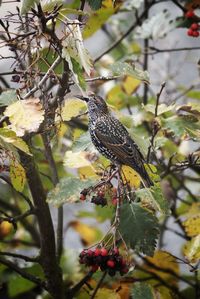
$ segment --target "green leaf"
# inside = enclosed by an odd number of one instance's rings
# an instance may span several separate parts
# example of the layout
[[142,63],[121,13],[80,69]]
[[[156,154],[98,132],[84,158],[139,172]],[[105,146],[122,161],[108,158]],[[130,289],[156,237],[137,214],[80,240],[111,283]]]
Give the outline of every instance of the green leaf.
[[35,4],[39,4],[40,1],[38,0],[23,0],[21,1],[21,5],[20,14],[22,15],[28,13],[30,9],[35,7]]
[[135,78],[144,82],[149,83],[149,75],[147,71],[143,71],[143,70],[137,68],[134,63],[130,62],[131,63],[123,62],[117,62],[112,65],[111,65],[110,69],[111,69],[114,75],[129,75]]
[[23,278],[19,275],[12,275],[12,276],[8,283],[8,292],[10,297],[14,297],[18,295],[22,294],[29,291],[35,287],[35,284],[32,282],[28,280]]
[[161,190],[160,183],[154,183],[154,186],[153,186],[149,189],[144,188],[144,189],[137,190],[135,193],[137,198],[139,198],[143,205],[147,205],[145,204],[152,206],[153,209],[162,213],[162,214],[169,215],[170,213],[169,205],[167,200],[164,197]]
[[11,160],[10,163],[10,176],[11,182],[13,186],[17,191],[22,192],[24,188],[26,178],[25,171],[21,164],[16,160]]
[[79,201],[80,193],[84,188],[87,188],[92,185],[95,184],[95,181],[91,179],[87,180],[81,180],[77,178],[71,177],[68,177],[61,179],[54,189],[49,192],[47,196],[47,201],[58,207],[65,203],[70,202],[77,202]]
[[200,129],[200,123],[197,119],[197,118],[191,115],[182,115],[176,116],[176,115],[162,120],[163,125],[162,128],[165,128],[175,133],[175,135],[181,136],[185,133],[189,132],[189,133],[194,131]]
[[85,132],[87,133],[83,133],[79,138],[77,138],[73,144],[72,149],[72,151],[77,152],[85,151],[94,149],[94,146],[93,146],[89,132]]
[[17,101],[18,100],[17,97],[16,91],[14,89],[10,89],[10,90],[5,91],[1,93],[0,98],[0,107],[7,106]]
[[136,299],[154,299],[158,297],[156,295],[155,297],[154,291],[151,285],[148,284],[144,282],[135,282],[133,286],[131,292],[132,297]]
[[[160,115],[167,112],[172,111],[175,107],[175,105],[167,105],[163,103],[159,105],[158,106],[157,114],[158,116]],[[144,106],[145,111],[150,112],[153,114],[155,114],[155,105],[149,104],[148,104]]]
[[156,298],[153,293],[153,288],[149,285],[146,283],[140,282],[136,282],[135,284],[134,282],[131,292],[132,298],[137,299],[154,299]]
[[97,10],[101,8],[102,4],[102,1],[104,0],[88,0],[88,2],[90,6],[93,10]]
[[[15,275],[12,275],[8,283],[8,292],[10,297],[16,297],[16,296],[24,293],[30,290],[36,286],[34,283],[26,279],[25,279],[19,275],[16,274],[17,275],[13,274]],[[35,265],[33,266],[24,268],[24,269],[26,272],[38,277],[42,278],[40,279],[44,278],[44,276],[40,266],[39,265]],[[19,297],[20,299],[20,296]]]
[[124,240],[129,246],[137,252],[141,252],[148,255],[153,255],[159,231],[158,221],[156,217],[150,212],[146,209],[141,207],[140,205],[135,203],[127,204],[122,205],[120,213],[120,222],[119,229]]
[[195,90],[191,90],[193,91],[190,91],[187,93],[186,94],[187,97],[194,99],[198,99],[199,101],[200,97],[200,91]]
[[85,79],[83,75],[83,70],[80,64],[72,58],[71,59],[73,67],[74,74],[75,72],[78,77],[79,84],[83,90],[86,90],[86,83]]
[[0,128],[0,140],[2,140],[6,143],[11,144],[22,151],[30,155],[32,154],[30,152],[28,146],[20,137],[17,137],[15,132],[6,128]]

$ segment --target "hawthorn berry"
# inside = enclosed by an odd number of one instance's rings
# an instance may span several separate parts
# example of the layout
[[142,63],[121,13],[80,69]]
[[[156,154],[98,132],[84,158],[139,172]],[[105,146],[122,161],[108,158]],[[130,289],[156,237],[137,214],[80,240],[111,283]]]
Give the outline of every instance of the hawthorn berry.
[[198,30],[199,27],[197,23],[193,23],[190,28],[190,29],[194,30]]
[[195,32],[191,29],[190,28],[187,32],[188,37],[189,36],[193,36],[193,32]]
[[94,252],[94,256],[100,256],[101,254],[101,250],[98,248],[96,248]]
[[115,255],[119,255],[119,250],[116,246],[113,250],[113,254]]
[[98,196],[101,197],[102,197],[106,194],[101,190],[98,191]]
[[112,204],[116,206],[117,204],[117,198],[113,198],[112,200]]
[[97,265],[92,265],[91,270],[92,272],[96,272],[98,270],[99,266],[96,264]]
[[199,32],[197,31],[193,31],[193,37],[198,37],[199,36]]
[[115,266],[115,262],[112,260],[108,260],[107,262],[107,266],[111,268],[114,268]]
[[190,10],[186,12],[185,16],[188,18],[193,18],[195,15],[194,10]]
[[82,201],[86,200],[86,196],[84,194],[80,194],[80,200]]
[[101,248],[101,256],[107,256],[108,254],[108,252],[106,248]]

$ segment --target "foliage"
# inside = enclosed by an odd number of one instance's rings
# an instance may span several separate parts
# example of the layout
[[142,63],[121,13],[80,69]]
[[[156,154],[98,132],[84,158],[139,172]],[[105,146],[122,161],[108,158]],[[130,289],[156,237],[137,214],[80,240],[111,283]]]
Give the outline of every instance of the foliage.
[[[199,192],[200,158],[199,146],[200,134],[200,92],[197,80],[198,60],[195,55],[198,46],[200,20],[197,8],[199,4],[197,0],[171,1],[166,5],[165,1],[122,0],[69,1],[53,0],[23,0],[12,7],[5,1],[0,1],[2,12],[0,23],[1,31],[0,70],[0,266],[0,298],[25,298],[88,299],[92,298],[129,299],[156,299],[198,299],[200,295],[199,279],[200,241],[200,202]],[[88,129],[87,104],[75,96],[89,94],[89,90],[104,97],[111,113],[115,115],[127,129],[131,137],[137,145],[146,170],[153,183],[149,189],[145,187],[142,179],[135,170],[124,164],[120,169],[113,168],[108,160],[99,154],[92,143]],[[176,45],[176,35],[183,46]],[[192,37],[194,46],[187,43]]]

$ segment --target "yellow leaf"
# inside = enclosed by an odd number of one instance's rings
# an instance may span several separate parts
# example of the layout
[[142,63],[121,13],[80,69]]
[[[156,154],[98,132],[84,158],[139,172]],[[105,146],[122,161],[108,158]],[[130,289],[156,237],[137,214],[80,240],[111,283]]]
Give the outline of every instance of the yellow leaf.
[[11,160],[10,163],[10,176],[11,182],[13,186],[17,191],[22,192],[24,188],[26,178],[25,171],[21,164],[16,160]]
[[7,107],[4,113],[5,116],[8,116],[11,124],[10,127],[16,134],[18,136],[22,136],[27,132],[36,132],[39,128],[40,124],[43,122],[44,118],[44,111],[41,104],[39,99],[33,98],[28,98],[30,99],[18,101],[12,104]]
[[87,22],[83,32],[83,36],[85,39],[89,37],[95,33],[95,32],[101,28],[104,23],[108,20],[110,16],[112,16],[117,9],[118,8],[114,8],[110,0],[108,1],[104,1],[102,5],[102,8],[96,11],[92,12]]
[[79,175],[81,179],[83,179],[91,177],[98,177],[94,168],[91,164],[90,166],[80,167],[78,170]]
[[193,237],[194,237],[200,234],[200,203],[193,203],[191,206],[191,207],[188,212],[184,215],[186,218],[186,219],[183,223],[186,232],[188,236]]
[[124,102],[123,98],[124,94],[120,85],[115,85],[107,94],[108,104],[110,104],[118,108],[119,109],[120,109],[124,106]]
[[97,293],[95,297],[96,299],[100,299],[104,298],[109,299],[121,299],[120,295],[116,292],[113,290],[105,288],[100,288]]
[[135,77],[130,76],[126,76],[124,80],[123,81],[122,87],[125,92],[127,95],[131,95],[132,93],[136,91],[139,86],[141,82],[140,80],[133,78]]
[[[153,257],[147,257],[147,261],[148,261],[154,265],[159,267],[159,268],[168,270],[172,271],[177,274],[179,273],[179,266],[175,259],[170,253],[163,251],[156,251]],[[155,273],[160,276],[163,280],[167,281],[174,285],[177,281],[173,275],[169,273],[164,272],[160,270],[156,269],[152,266],[147,263],[147,265],[145,265],[145,268],[148,268],[148,271],[154,273]]]
[[178,299],[178,297],[175,297],[174,293],[170,289],[163,286],[159,286],[155,288],[155,293],[159,296],[156,296],[156,298],[163,299]]
[[64,160],[64,165],[70,168],[79,168],[87,166],[91,166],[91,161],[89,159],[90,156],[89,153],[85,152],[76,152],[68,151],[65,153]]
[[124,165],[122,167],[122,175],[123,181],[124,183],[128,183],[130,186],[135,188],[135,189],[139,188],[141,180],[139,175],[138,175],[136,171],[134,171],[131,167]]
[[88,246],[98,241],[102,236],[102,235],[101,231],[93,226],[88,225],[83,223],[79,221],[72,221],[69,223],[69,227],[71,227],[77,232],[78,232],[84,245],[87,246]]
[[64,121],[68,121],[72,119],[70,118],[76,117],[80,114],[86,111],[86,106],[85,102],[75,98],[71,98],[67,100],[66,100],[63,107],[62,108],[61,114],[62,118]]
[[197,236],[191,239],[191,241],[188,241],[185,245],[183,249],[183,253],[185,257],[186,257],[189,262],[193,263],[197,262],[200,258],[200,235],[197,235]]
[[185,230],[188,236],[192,237],[196,236],[200,234],[200,215],[192,217],[191,217],[185,221],[183,222],[184,228],[185,226]]

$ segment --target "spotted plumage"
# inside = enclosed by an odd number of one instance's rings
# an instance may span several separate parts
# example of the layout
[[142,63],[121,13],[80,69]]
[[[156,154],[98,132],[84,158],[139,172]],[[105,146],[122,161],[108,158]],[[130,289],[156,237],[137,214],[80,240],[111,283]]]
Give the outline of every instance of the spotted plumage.
[[105,102],[100,96],[92,95],[87,97],[77,96],[79,98],[86,101],[88,106],[89,122],[89,129],[92,141],[94,145],[100,153],[110,160],[115,164],[121,165],[125,165],[129,166],[135,170],[141,177],[146,187],[150,187],[153,184],[146,171],[144,166],[145,160],[138,147],[129,134],[125,127],[120,123],[118,119],[111,115]]

